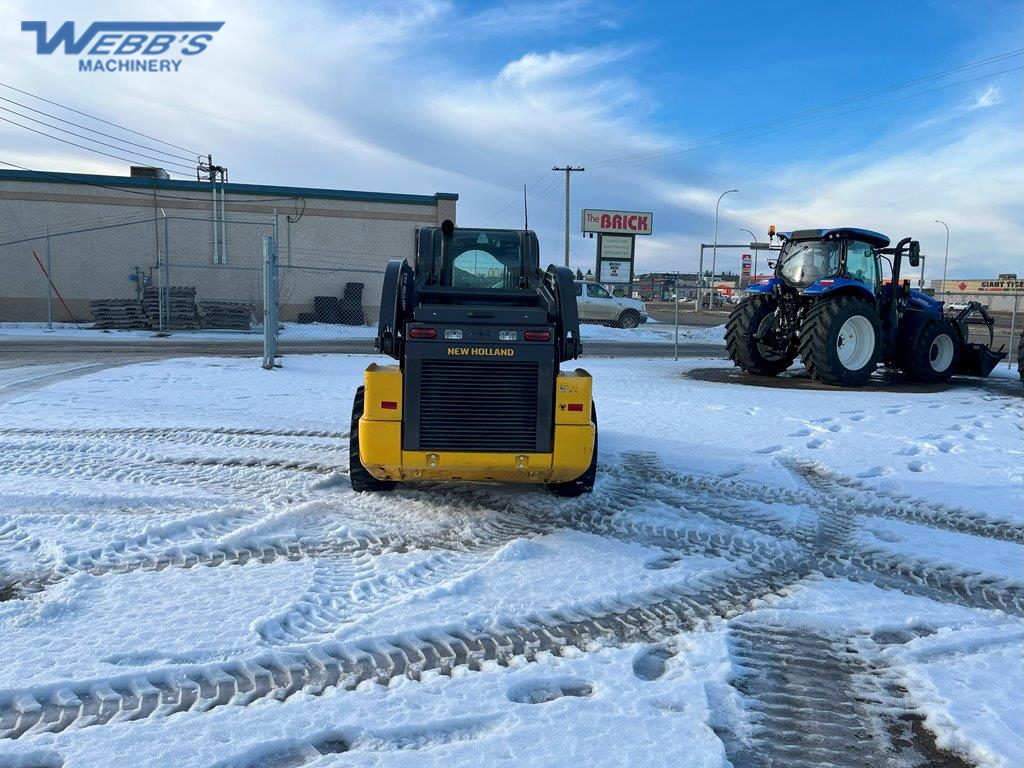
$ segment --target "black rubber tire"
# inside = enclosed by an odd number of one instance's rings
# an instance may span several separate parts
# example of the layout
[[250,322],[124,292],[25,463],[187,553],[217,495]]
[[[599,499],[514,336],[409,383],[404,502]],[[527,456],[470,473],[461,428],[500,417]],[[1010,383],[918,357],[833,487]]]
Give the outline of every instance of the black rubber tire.
[[1022,332],[1018,345],[1017,356],[1017,363],[1019,375],[1023,384],[1024,382],[1024,332]]
[[617,322],[618,327],[626,329],[636,329],[640,324],[640,318],[638,314],[635,310],[625,310],[620,316]]
[[398,484],[394,481],[378,480],[366,470],[359,457],[359,446],[358,425],[364,409],[364,386],[359,386],[356,391],[353,404],[349,441],[349,471],[351,487],[355,492],[384,492],[393,490]]
[[[831,385],[849,387],[863,385],[875,371],[883,352],[880,323],[877,310],[873,304],[861,298],[849,294],[836,297],[819,299],[810,307],[801,326],[799,337],[799,354],[804,365],[814,380]],[[865,316],[874,328],[875,344],[870,358],[864,366],[856,370],[847,369],[839,360],[837,341],[841,328],[846,321],[857,315]]]
[[[959,335],[952,323],[944,317],[927,321],[922,326],[907,353],[907,359],[902,362],[901,367],[906,377],[914,381],[932,383],[947,381],[955,372],[959,356]],[[931,360],[932,344],[941,335],[948,335],[953,351],[952,356],[947,368],[941,371],[935,371]]]
[[594,444],[592,460],[589,466],[581,476],[571,481],[547,484],[547,488],[555,495],[563,497],[577,497],[583,494],[592,492],[595,484],[597,472],[598,442],[598,425],[596,407],[592,402],[592,420],[595,427]]
[[778,301],[768,294],[753,294],[743,299],[731,312],[726,325],[726,344],[729,356],[737,367],[751,374],[767,376],[776,376],[790,367],[796,357],[788,355],[777,360],[768,359],[761,353],[754,335],[765,317],[775,311]]

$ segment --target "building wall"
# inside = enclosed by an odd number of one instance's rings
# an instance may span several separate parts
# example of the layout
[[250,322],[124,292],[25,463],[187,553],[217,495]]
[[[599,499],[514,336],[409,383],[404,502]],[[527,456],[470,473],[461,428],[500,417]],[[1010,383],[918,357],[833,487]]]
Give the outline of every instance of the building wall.
[[[978,279],[974,278],[968,279],[953,277],[947,277],[945,284],[945,292],[958,292],[969,293],[986,292],[1007,293],[1024,292],[1024,279],[1014,278],[990,278]],[[929,286],[936,291],[942,290],[943,281],[939,279],[932,279]]]
[[[376,318],[383,269],[390,258],[412,258],[415,228],[436,225],[446,218],[455,219],[457,195],[396,195],[227,184],[225,199],[226,255],[214,261],[213,200],[210,183],[68,175],[54,176],[0,171],[0,321],[45,320],[48,285],[35,256],[45,264],[48,250],[53,282],[78,320],[90,319],[89,302],[94,299],[135,297],[140,283],[128,279],[138,269],[144,279],[155,280],[159,252],[166,250],[171,285],[196,286],[198,298],[262,303],[262,238],[277,232],[281,278],[282,319],[291,320],[301,311],[311,311],[313,295],[341,296],[346,282],[364,282],[364,313],[367,319]],[[55,320],[69,319],[56,299]]]

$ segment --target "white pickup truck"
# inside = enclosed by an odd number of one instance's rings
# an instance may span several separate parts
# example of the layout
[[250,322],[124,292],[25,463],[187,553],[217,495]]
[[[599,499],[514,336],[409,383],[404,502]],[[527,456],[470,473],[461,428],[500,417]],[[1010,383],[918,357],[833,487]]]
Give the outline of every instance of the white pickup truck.
[[599,284],[576,280],[575,287],[580,322],[597,323],[625,328],[635,328],[649,319],[645,305],[637,299],[615,297]]

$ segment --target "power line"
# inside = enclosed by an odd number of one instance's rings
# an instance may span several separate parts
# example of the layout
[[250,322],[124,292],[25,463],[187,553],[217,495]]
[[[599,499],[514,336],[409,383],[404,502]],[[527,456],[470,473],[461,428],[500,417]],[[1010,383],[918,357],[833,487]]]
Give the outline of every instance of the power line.
[[[483,219],[483,224],[498,217],[511,208],[519,204],[519,198],[517,197],[494,213]],[[551,170],[546,170],[544,174],[531,184],[528,187],[528,191],[531,191],[551,173]]]
[[135,159],[128,158],[99,150],[74,142],[53,135],[30,127],[4,117],[0,115],[0,120],[17,126],[29,131],[54,139],[63,143],[84,149],[91,152],[127,162],[130,164],[144,164]]
[[[958,73],[984,66],[1000,61],[1024,55],[1024,49],[1017,49],[900,83],[831,102],[794,113],[744,127],[673,145],[669,145],[658,149],[587,163],[592,167],[605,167],[651,159],[687,151],[706,143],[771,126],[832,109],[841,106],[939,79]],[[1018,67],[986,74],[981,77],[967,80],[910,95],[906,98],[982,79],[1018,69]]]
[[[127,144],[159,154],[193,163],[195,158],[188,157],[168,152],[97,130],[73,121],[66,120],[50,113],[38,110],[16,101],[0,96],[0,100],[69,125],[77,127],[95,134],[116,140],[120,143]],[[29,119],[34,119],[5,107],[0,108]],[[36,121],[45,124],[43,121]]]
[[0,82],[0,86],[4,87],[19,93],[29,96],[38,100],[111,126],[115,127],[132,134],[143,137],[188,153],[192,156],[198,156],[202,153],[162,140],[150,135],[131,129],[119,124],[73,108],[15,87],[4,82]]
[[[75,132],[20,113],[7,107],[0,106],[0,110],[19,117],[47,127],[94,143],[121,151],[133,152],[133,150],[127,149],[118,145],[98,140],[86,135]],[[159,162],[163,165],[174,166],[190,170],[190,166],[175,161],[144,154],[138,153],[140,157]],[[8,120],[15,125],[18,125],[29,130],[34,130],[17,122]]]

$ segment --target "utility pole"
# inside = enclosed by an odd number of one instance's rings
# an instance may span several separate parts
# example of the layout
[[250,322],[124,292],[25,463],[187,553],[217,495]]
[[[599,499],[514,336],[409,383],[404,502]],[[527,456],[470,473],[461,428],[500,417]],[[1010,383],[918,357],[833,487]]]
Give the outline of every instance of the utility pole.
[[586,169],[582,167],[575,167],[567,165],[563,167],[554,166],[551,170],[565,173],[565,222],[564,245],[564,266],[569,267],[570,239],[570,177],[572,172],[582,172]]

